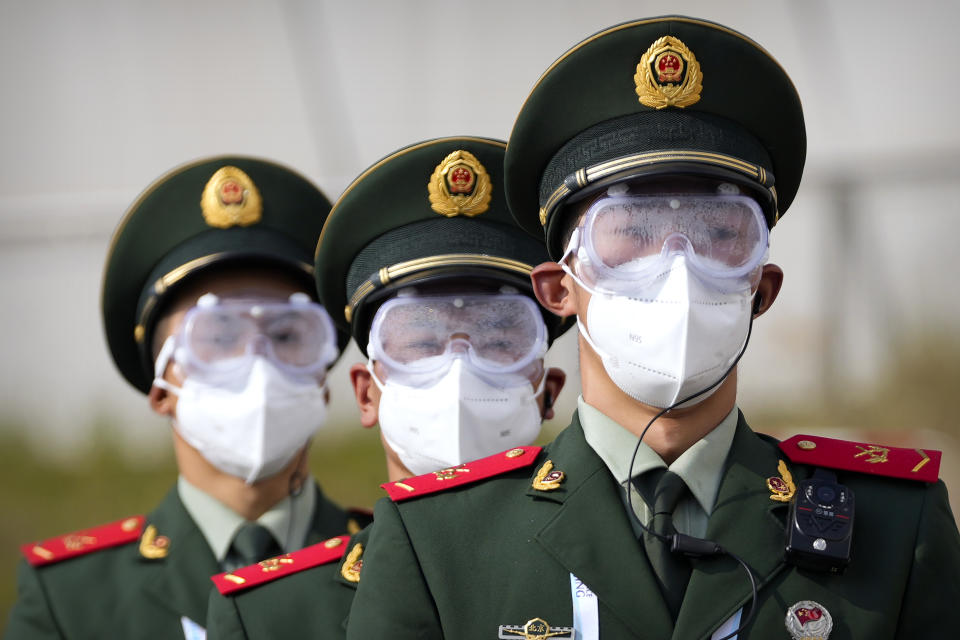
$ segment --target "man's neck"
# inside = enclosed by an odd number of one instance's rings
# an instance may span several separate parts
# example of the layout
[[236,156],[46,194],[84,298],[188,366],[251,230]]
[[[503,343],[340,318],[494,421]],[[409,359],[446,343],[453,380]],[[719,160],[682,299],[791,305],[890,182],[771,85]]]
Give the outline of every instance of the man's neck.
[[254,521],[289,495],[292,483],[298,485],[307,480],[306,469],[306,452],[303,451],[284,469],[280,473],[250,485],[246,484],[243,479],[223,472],[212,465],[195,449],[185,442],[174,428],[173,432],[174,450],[180,473],[189,483],[211,496],[247,520]]
[[[733,408],[736,398],[736,370],[735,368],[714,393],[702,402],[689,407],[673,409],[656,420],[643,437],[643,442],[657,453],[667,464],[671,464],[684,452],[720,424]],[[589,347],[581,343],[580,354],[580,364],[583,398],[587,403],[596,408],[630,432],[638,436],[662,409],[641,403],[625,393],[614,384],[604,369],[601,361]]]

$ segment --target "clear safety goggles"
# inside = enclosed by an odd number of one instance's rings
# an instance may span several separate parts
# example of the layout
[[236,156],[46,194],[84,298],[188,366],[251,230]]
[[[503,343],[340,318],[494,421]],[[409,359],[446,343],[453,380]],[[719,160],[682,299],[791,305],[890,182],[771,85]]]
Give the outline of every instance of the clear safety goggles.
[[766,258],[769,240],[768,231],[763,213],[756,201],[747,196],[715,194],[608,196],[598,200],[588,209],[581,224],[574,232],[561,263],[570,255],[577,256],[577,275],[587,284],[601,290],[620,294],[646,285],[665,271],[676,256],[682,254],[694,272],[720,287],[734,286],[756,277]]
[[405,380],[410,384],[425,384],[436,375],[444,373],[455,359],[462,358],[474,370],[496,383],[498,376],[525,375],[542,366],[541,360],[547,349],[547,330],[538,306],[528,297],[520,294],[498,293],[488,294],[421,296],[401,296],[390,299],[379,308],[373,319],[368,346],[369,357],[383,366],[389,376]]
[[180,329],[175,336],[173,356],[176,363],[185,368],[187,373],[212,375],[234,371],[250,362],[255,355],[265,356],[280,369],[292,375],[313,375],[324,371],[338,356],[336,332],[327,312],[303,293],[294,293],[286,302],[236,299],[221,299],[210,293],[201,296],[196,305],[187,312]]

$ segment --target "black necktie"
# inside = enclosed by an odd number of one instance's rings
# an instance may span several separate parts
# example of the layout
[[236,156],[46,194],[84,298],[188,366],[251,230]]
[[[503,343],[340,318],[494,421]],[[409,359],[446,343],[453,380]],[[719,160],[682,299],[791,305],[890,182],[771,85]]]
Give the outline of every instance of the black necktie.
[[254,522],[247,522],[239,528],[234,537],[228,557],[228,562],[232,561],[240,566],[246,566],[281,554],[282,550],[273,536],[267,528]]
[[[689,560],[681,555],[670,553],[670,540],[665,540],[649,533],[645,533],[643,539],[648,558],[659,582],[662,592],[674,618],[677,618],[691,571]],[[640,483],[647,486],[654,486],[652,500],[647,500],[648,505],[652,504],[652,515],[648,527],[656,534],[663,536],[671,536],[677,532],[673,524],[673,512],[680,499],[688,489],[680,476],[669,470],[660,468],[647,473],[639,479]]]

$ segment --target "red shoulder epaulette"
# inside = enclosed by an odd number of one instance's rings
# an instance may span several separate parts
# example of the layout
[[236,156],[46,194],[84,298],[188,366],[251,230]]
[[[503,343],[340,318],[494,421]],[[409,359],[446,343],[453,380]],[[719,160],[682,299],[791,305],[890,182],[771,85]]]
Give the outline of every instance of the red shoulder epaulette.
[[350,536],[341,535],[296,551],[265,560],[233,571],[215,575],[211,578],[221,595],[227,595],[269,582],[281,577],[338,560],[344,555]]
[[942,453],[937,450],[911,449],[870,444],[809,435],[797,435],[779,443],[780,448],[791,461],[797,463],[882,476],[930,482],[937,482]]
[[31,566],[41,566],[54,563],[98,550],[136,541],[142,532],[145,520],[145,516],[134,516],[104,525],[33,543],[22,545],[21,551]]
[[507,451],[449,468],[394,482],[383,483],[381,486],[393,501],[397,502],[438,492],[451,488],[473,483],[510,471],[532,465],[542,448],[538,446],[516,447]]

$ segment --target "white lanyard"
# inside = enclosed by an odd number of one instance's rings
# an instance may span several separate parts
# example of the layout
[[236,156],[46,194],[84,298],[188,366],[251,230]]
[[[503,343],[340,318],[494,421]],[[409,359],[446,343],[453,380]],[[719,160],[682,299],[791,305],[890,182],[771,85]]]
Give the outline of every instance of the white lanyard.
[[[711,640],[718,640],[722,638],[733,631],[739,626],[743,609],[741,607],[711,636]],[[728,640],[738,640],[739,635],[735,635]]]
[[574,640],[599,640],[598,600],[596,596],[588,586],[571,572],[570,577],[572,598],[574,635]]
[[[588,586],[571,572],[570,577],[573,614],[573,624],[575,632],[574,640],[599,640],[598,600],[596,596]],[[739,626],[743,609],[741,608],[736,611],[725,623],[712,634],[711,640],[719,640],[733,631]],[[728,640],[738,640],[738,636],[734,636]]]
[[181,619],[182,628],[184,633],[185,640],[206,640],[206,632],[204,628],[186,616],[182,616]]

